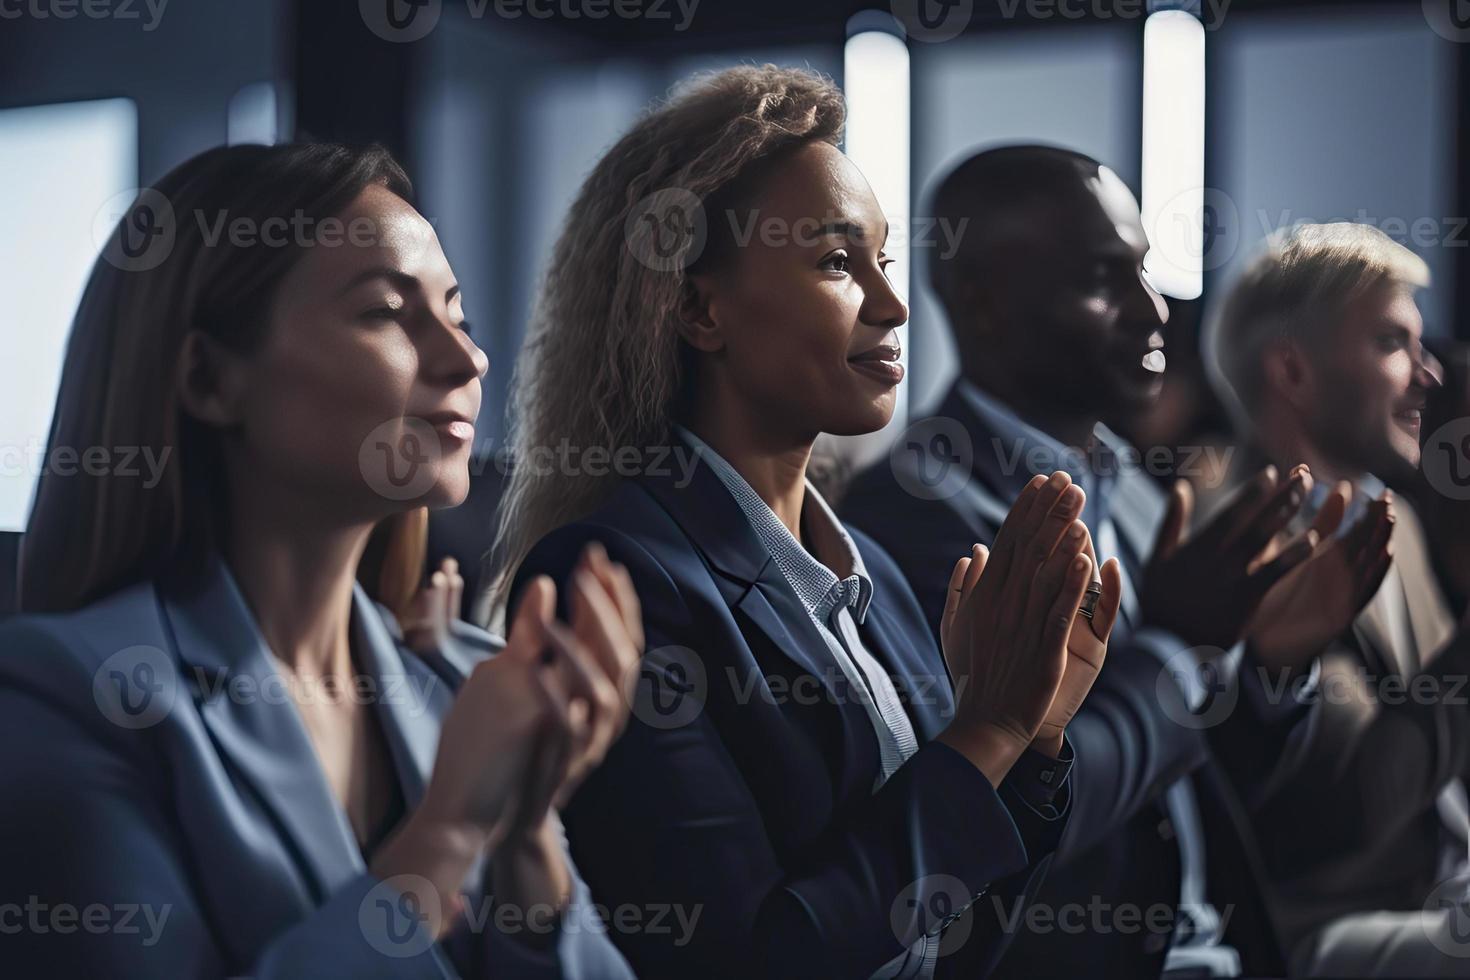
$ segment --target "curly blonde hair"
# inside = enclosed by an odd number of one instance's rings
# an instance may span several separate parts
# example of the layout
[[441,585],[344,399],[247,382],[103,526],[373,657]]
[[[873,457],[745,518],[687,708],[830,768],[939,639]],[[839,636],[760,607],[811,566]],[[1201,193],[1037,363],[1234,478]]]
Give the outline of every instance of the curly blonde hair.
[[[677,326],[689,291],[688,272],[692,264],[707,265],[715,249],[698,254],[703,238],[685,234],[667,261],[650,260],[648,236],[658,233],[642,220],[652,199],[697,201],[706,213],[743,178],[778,152],[811,142],[839,143],[845,116],[842,92],[827,78],[814,72],[766,65],[740,67],[694,77],[661,104],[656,104],[598,163],[579,190],[557,241],[512,381],[509,426],[511,448],[519,460],[535,447],[644,448],[664,443],[683,382],[682,355]],[[492,601],[503,604],[510,579],[536,542],[555,528],[590,513],[612,490],[617,478],[518,465],[513,468],[502,503],[491,561],[501,571]]]

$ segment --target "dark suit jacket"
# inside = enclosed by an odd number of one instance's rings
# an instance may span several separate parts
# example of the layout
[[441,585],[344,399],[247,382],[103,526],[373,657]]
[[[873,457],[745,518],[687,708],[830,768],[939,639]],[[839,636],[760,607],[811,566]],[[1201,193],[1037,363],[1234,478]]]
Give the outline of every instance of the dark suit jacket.
[[[1276,769],[1282,737],[1254,726],[1247,711],[1237,710],[1208,731],[1177,722],[1190,714],[1175,683],[1161,676],[1165,666],[1155,651],[1135,641],[1135,625],[1120,619],[1111,639],[1107,661],[1095,687],[1067,730],[1078,754],[1071,815],[1053,868],[1035,900],[1058,907],[1097,902],[1146,910],[1178,903],[1181,881],[1179,845],[1160,798],[1175,780],[1192,777],[1208,844],[1208,899],[1224,914],[1229,906],[1226,940],[1240,951],[1247,975],[1279,975],[1285,967],[1258,881],[1259,858],[1250,841],[1243,810],[1217,761],[1249,783]],[[911,583],[936,631],[953,562],[973,543],[990,544],[1011,503],[977,468],[947,487],[958,491],[942,499],[924,499],[905,489],[933,482],[945,461],[932,455],[933,443],[899,450],[855,479],[841,502],[840,513],[886,546]],[[1023,926],[996,974],[1017,977],[1058,976],[1139,978],[1159,974],[1169,939],[1156,930],[1029,931]],[[1125,571],[1138,584],[1164,511],[1163,495],[1144,474],[1126,468],[1110,498]],[[952,390],[932,418],[954,420],[970,434],[975,455],[990,451],[992,435],[957,390]],[[1224,747],[1226,759],[1212,758],[1212,745]]]
[[[462,929],[445,944],[434,944],[393,884],[374,877],[319,763],[309,736],[233,577],[216,561],[190,589],[169,589],[145,581],[72,613],[14,618],[0,628],[0,908],[15,903],[24,917],[5,915],[0,970],[8,976],[211,977],[231,976],[448,978],[458,975],[632,980],[626,963],[596,926],[591,899],[579,879],[565,929],[553,942],[534,944],[504,933],[471,882]],[[353,608],[354,650],[407,807],[417,806],[432,771],[441,724],[462,678],[493,646],[488,635],[459,624],[463,647],[422,658],[395,642],[396,622],[357,588]],[[109,928],[83,928],[97,914]],[[24,908],[34,896],[38,919]]]
[[880,749],[864,708],[849,695],[817,629],[735,501],[711,469],[700,462],[688,480],[651,473],[623,483],[595,513],[544,538],[517,573],[516,592],[536,573],[564,583],[585,544],[595,539],[629,569],[641,598],[648,650],[630,727],[564,811],[572,851],[599,903],[648,909],[674,903],[701,916],[688,942],[648,930],[613,930],[613,937],[642,978],[737,977],[868,977],[950,919],[939,975],[984,975],[1004,939],[986,918],[959,915],[976,895],[998,894],[1009,904],[1037,884],[1066,815],[1041,815],[1004,783],[997,792],[970,761],[935,739],[955,711],[945,668],[915,599],[888,557],[869,538],[853,535],[875,586],[861,634],[865,646],[895,679],[921,747],[875,794]]

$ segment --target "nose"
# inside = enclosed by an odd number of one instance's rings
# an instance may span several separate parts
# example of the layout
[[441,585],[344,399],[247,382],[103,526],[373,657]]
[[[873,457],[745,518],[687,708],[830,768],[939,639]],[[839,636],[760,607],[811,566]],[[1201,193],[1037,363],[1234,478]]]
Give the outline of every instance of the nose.
[[457,387],[482,377],[488,372],[489,363],[487,354],[473,341],[468,332],[455,325],[444,314],[433,314],[433,325],[425,331],[424,338],[420,343],[421,370],[430,378],[451,387]]
[[1421,347],[1419,355],[1414,362],[1414,385],[1426,391],[1430,391],[1443,387],[1444,368],[1436,356],[1429,350]]
[[872,282],[866,286],[864,301],[858,315],[862,322],[888,329],[897,328],[907,322],[909,315],[909,308],[893,286],[886,273],[879,269]]
[[1126,310],[1130,318],[1146,323],[1150,330],[1167,324],[1170,314],[1167,302],[1160,292],[1154,288],[1144,268],[1140,266],[1136,281],[1136,288],[1130,290],[1125,298]]

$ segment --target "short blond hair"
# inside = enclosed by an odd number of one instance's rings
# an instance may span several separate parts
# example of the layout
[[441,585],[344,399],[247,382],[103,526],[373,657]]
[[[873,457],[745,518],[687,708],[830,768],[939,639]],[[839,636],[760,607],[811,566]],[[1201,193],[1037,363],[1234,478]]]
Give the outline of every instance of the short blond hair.
[[1205,360],[1217,389],[1230,406],[1243,430],[1249,431],[1264,389],[1263,355],[1270,344],[1280,341],[1308,339],[1353,299],[1387,281],[1411,291],[1430,285],[1430,270],[1422,258],[1374,226],[1348,222],[1301,224],[1273,233],[1235,281],[1207,324],[1204,341]]

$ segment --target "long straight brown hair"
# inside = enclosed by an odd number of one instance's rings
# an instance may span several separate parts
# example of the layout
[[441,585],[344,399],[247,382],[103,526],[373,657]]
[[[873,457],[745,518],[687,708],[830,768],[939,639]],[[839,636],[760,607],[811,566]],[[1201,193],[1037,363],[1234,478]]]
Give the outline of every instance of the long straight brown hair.
[[216,147],[185,162],[138,196],[108,238],[88,280],[70,335],[45,459],[99,447],[112,459],[149,458],[164,465],[154,486],[147,467],[44,466],[22,548],[20,598],[23,611],[70,611],[136,582],[197,574],[216,543],[219,516],[228,505],[220,475],[218,433],[182,412],[176,386],[177,365],[187,333],[199,329],[227,349],[249,354],[264,339],[277,286],[310,244],[331,245],[325,220],[339,215],[366,186],[377,183],[410,200],[412,188],[401,167],[380,147],[354,149],[332,144]]

